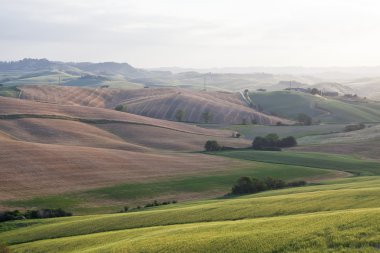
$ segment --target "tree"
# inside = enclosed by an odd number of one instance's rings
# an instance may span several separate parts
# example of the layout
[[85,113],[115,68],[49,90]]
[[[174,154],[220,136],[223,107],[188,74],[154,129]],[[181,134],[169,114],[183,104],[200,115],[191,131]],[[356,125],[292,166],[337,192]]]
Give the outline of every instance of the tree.
[[268,189],[281,189],[285,187],[286,187],[286,183],[283,180],[271,178],[272,177],[267,177],[264,181],[264,182]]
[[247,120],[248,119],[244,118],[242,120],[242,125],[247,125]]
[[297,146],[297,142],[295,138],[296,137],[290,136],[287,137],[280,140],[279,145],[281,147],[292,147]]
[[206,124],[210,122],[211,121],[213,116],[211,112],[207,111],[206,111],[202,113],[202,118]]
[[311,89],[310,93],[313,95],[319,94],[320,96],[321,92],[321,91],[316,88],[312,88],[314,89]]
[[266,139],[266,138],[260,136],[256,136],[252,144],[252,148],[256,150],[261,150],[266,148],[267,146],[268,148],[268,143]]
[[252,182],[251,178],[247,177],[242,177],[238,179],[237,183],[233,186],[231,190],[232,194],[243,194],[252,193],[253,188],[252,186]]
[[181,122],[182,121],[185,114],[183,110],[179,109],[181,110],[177,110],[175,116],[177,120],[177,121]]
[[304,125],[311,125],[312,123],[312,118],[306,114],[302,113],[300,113],[299,115],[298,113],[297,120]]
[[268,146],[273,147],[277,147],[279,142],[279,137],[278,135],[274,133],[272,133],[268,134],[265,138],[267,140]]
[[216,142],[218,141],[213,140],[209,140],[205,143],[205,147],[204,145],[206,151],[217,151],[221,150],[222,147]]
[[116,106],[115,109],[117,111],[122,111],[126,112],[127,110],[127,106],[122,104],[120,104]]

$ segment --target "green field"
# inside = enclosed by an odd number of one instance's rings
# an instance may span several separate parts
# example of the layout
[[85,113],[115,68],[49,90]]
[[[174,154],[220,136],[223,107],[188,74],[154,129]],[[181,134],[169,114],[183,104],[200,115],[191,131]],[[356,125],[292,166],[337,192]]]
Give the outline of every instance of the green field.
[[[207,173],[195,175],[190,175],[186,177],[166,179],[135,183],[128,183],[81,192],[76,192],[62,195],[42,197],[30,199],[2,202],[4,204],[16,208],[63,208],[66,210],[72,211],[76,214],[82,214],[112,212],[118,211],[125,205],[138,205],[145,204],[151,199],[176,200],[175,196],[181,194],[200,194],[212,196],[221,196],[227,193],[236,180],[242,176],[251,176],[261,178],[270,176],[286,180],[290,180],[306,178],[334,177],[335,171],[316,167],[310,167],[265,163],[252,161],[247,168],[232,168],[229,170],[211,174]],[[106,203],[110,205],[95,206],[94,203]]]
[[380,177],[359,177],[329,182],[320,185],[264,192],[259,194],[249,195],[238,198],[192,202],[156,208],[144,211],[118,214],[83,216],[31,221],[18,221],[3,223],[0,230],[9,230],[0,234],[0,240],[8,242],[15,252],[185,252],[207,252],[214,251],[237,252],[377,252],[380,241]]
[[0,87],[0,96],[8,97],[12,97],[17,98],[19,97],[20,91],[17,87],[13,86],[2,86],[4,87]]
[[213,152],[212,154],[224,156],[232,158],[255,161],[270,163],[293,165],[309,167],[314,167],[344,171],[359,175],[380,175],[380,163],[373,161],[355,158],[348,156],[310,152],[301,152],[285,151],[281,152],[271,151],[257,151],[250,149],[244,150]]
[[273,92],[250,93],[250,96],[254,104],[262,106],[264,112],[292,119],[297,119],[297,116],[300,112],[306,114],[313,118],[314,121],[320,121],[326,123],[341,123],[364,122],[380,122],[380,103],[371,101],[362,101],[354,103],[330,98],[323,98],[300,92],[277,91]]

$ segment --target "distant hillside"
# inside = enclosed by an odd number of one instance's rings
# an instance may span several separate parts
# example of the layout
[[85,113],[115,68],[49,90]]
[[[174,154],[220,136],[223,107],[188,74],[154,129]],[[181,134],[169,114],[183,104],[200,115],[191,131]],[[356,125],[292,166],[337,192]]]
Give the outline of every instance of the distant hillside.
[[21,98],[30,100],[41,101],[51,103],[80,105],[109,108],[113,109],[118,105],[123,105],[123,109],[131,113],[149,117],[177,121],[200,123],[246,124],[256,123],[261,124],[273,125],[279,122],[286,124],[292,124],[291,121],[272,116],[268,116],[249,107],[240,93],[212,92],[197,91],[179,88],[153,88],[129,90],[102,88],[93,89],[89,88],[46,86],[20,86],[21,94]]
[[261,107],[265,113],[292,119],[297,119],[297,116],[301,113],[306,114],[313,118],[313,121],[320,121],[326,123],[339,123],[362,122],[380,122],[380,103],[375,102],[373,101],[360,99],[351,101],[346,101],[342,99],[335,99],[322,97],[300,92],[278,91],[276,92],[269,92],[251,93],[250,95],[252,102]]

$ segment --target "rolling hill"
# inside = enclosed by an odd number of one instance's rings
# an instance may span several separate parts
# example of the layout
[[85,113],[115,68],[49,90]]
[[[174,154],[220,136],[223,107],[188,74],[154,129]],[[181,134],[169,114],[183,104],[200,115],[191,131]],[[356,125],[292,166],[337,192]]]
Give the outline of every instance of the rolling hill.
[[257,105],[260,105],[264,112],[268,114],[278,115],[278,116],[292,119],[296,119],[298,114],[303,113],[308,115],[313,118],[313,121],[320,121],[323,123],[339,123],[366,122],[380,122],[380,103],[368,100],[360,100],[352,101],[322,97],[300,92],[278,91],[274,92],[268,92],[250,93],[251,100]]
[[248,124],[254,121],[260,124],[270,125],[274,125],[280,122],[284,124],[291,124],[292,121],[273,116],[269,116],[250,108],[239,93],[197,91],[179,88],[156,88],[125,90],[119,89],[99,88],[95,89],[89,88],[47,86],[46,86],[20,86],[21,94],[21,98],[25,99],[50,103],[80,105],[109,108],[113,108],[120,104],[125,106],[128,112],[149,117],[177,121],[177,112],[182,111],[181,121],[199,123],[206,121],[203,114],[208,113],[208,119],[209,123],[240,124],[244,122]]
[[73,217],[34,221],[21,221],[9,222],[3,226],[4,232],[0,234],[0,239],[11,244],[11,249],[17,252],[137,252],[141,251],[158,252],[164,251],[187,252],[207,252],[211,251],[236,252],[256,251],[267,252],[279,251],[284,252],[377,252],[380,243],[378,223],[380,215],[378,195],[379,191],[379,177],[362,177],[331,182],[320,185],[273,191],[230,199],[193,202],[149,209],[149,210],[118,214]]

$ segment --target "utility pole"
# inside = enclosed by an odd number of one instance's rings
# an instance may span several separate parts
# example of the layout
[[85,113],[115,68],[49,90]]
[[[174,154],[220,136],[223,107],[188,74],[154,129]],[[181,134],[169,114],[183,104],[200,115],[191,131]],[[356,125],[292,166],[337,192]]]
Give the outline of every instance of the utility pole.
[[59,74],[58,82],[58,86],[62,85],[61,84],[61,76]]

